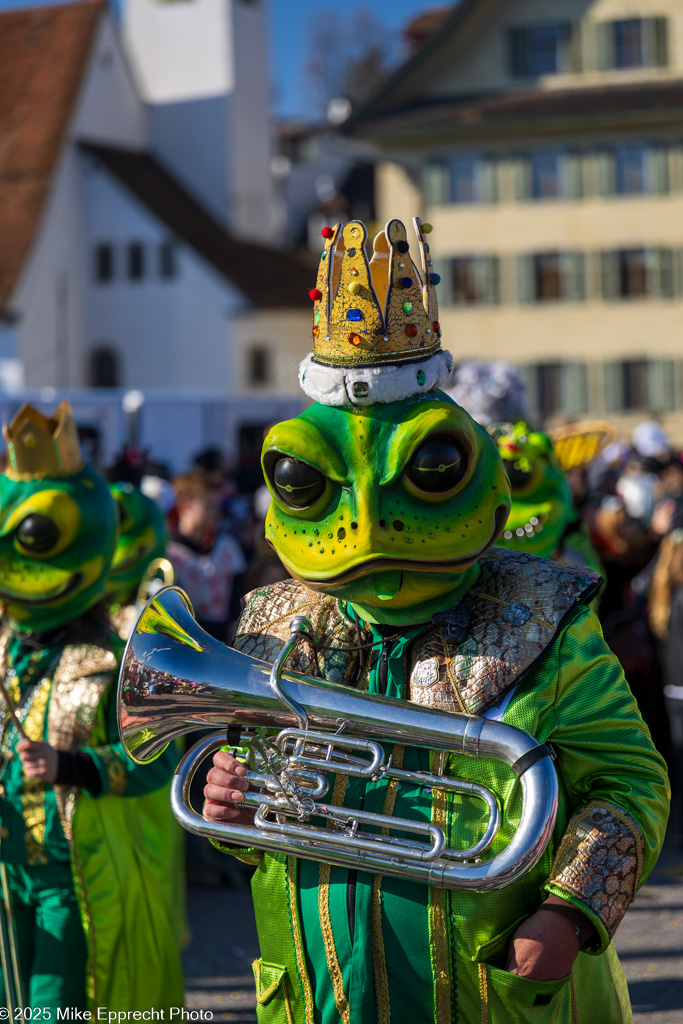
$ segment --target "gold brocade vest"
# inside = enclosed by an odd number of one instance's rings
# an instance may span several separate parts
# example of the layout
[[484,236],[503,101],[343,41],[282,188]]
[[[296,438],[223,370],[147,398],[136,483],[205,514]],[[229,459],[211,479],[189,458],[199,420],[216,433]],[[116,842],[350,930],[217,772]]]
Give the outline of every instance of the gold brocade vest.
[[[57,749],[72,749],[90,745],[99,703],[107,687],[112,684],[114,673],[118,672],[118,661],[112,650],[91,644],[66,646],[53,673],[48,714],[47,741]],[[73,819],[78,791],[77,787],[54,785],[60,822],[69,843],[73,841]],[[12,628],[6,623],[0,635],[0,671],[5,675],[6,655]],[[4,701],[0,701],[4,713]]]
[[[474,586],[450,610],[436,615],[412,644],[407,672],[410,683],[409,700],[432,708],[478,714],[499,702],[510,688],[518,683],[551,645],[576,608],[590,601],[601,587],[601,578],[593,572],[561,566],[542,558],[494,547],[479,562],[481,573]],[[246,654],[272,663],[290,634],[289,624],[294,615],[306,615],[313,624],[312,641],[301,642],[288,661],[289,669],[344,685],[366,688],[370,669],[369,644],[372,636],[345,615],[337,599],[312,591],[294,580],[286,580],[247,594],[234,647]]]

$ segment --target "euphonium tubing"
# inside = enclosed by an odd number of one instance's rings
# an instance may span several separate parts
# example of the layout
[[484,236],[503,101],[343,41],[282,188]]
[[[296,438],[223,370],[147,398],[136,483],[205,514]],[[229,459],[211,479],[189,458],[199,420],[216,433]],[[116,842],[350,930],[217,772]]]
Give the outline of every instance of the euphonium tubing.
[[[273,851],[444,887],[486,891],[510,885],[537,864],[550,839],[557,812],[558,785],[550,750],[523,731],[499,721],[429,709],[408,702],[372,695],[284,670],[284,661],[307,628],[306,620],[293,620],[291,637],[273,666],[226,647],[204,632],[193,618],[190,601],[178,587],[165,587],[147,602],[128,641],[120,674],[118,700],[119,728],[125,751],[139,764],[155,759],[172,739],[200,728],[219,727],[224,731],[200,742],[182,759],[172,783],[171,804],[176,818],[189,831],[233,845]],[[433,789],[461,792],[486,802],[490,820],[481,840],[468,850],[447,850],[442,830],[433,824],[375,815],[321,802],[328,789],[327,774],[336,772],[358,777],[399,779]],[[484,786],[440,775],[395,769],[384,757],[383,743],[415,747],[446,754],[458,754],[501,761],[516,775],[523,795],[519,826],[508,845],[488,861],[480,858],[499,828],[497,800]],[[225,743],[252,747],[244,804],[256,810],[252,825],[208,821],[191,808],[188,798],[190,782],[201,761]],[[361,831],[362,824],[417,834],[416,840]],[[310,825],[310,818],[326,819],[333,827]]]

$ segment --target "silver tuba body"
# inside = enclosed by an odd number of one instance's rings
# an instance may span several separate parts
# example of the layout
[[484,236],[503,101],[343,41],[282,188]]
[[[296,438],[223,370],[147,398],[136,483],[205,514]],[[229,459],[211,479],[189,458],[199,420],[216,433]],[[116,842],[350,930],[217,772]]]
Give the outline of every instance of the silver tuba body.
[[[290,635],[274,665],[246,656],[214,640],[196,624],[187,596],[176,587],[165,587],[148,601],[128,641],[120,674],[118,698],[119,733],[128,755],[139,764],[155,759],[172,740],[191,731],[215,726],[223,731],[199,742],[180,762],[172,784],[171,805],[177,820],[188,830],[232,845],[273,851],[443,887],[484,891],[502,888],[520,878],[538,862],[550,838],[557,814],[558,784],[550,750],[521,729],[480,717],[434,710],[403,701],[364,693],[286,670],[285,663],[295,646],[305,638],[311,625],[303,618],[293,619]],[[360,778],[396,780],[483,800],[489,818],[481,839],[467,850],[448,849],[443,831],[433,823],[372,814],[325,802],[330,776],[337,774]],[[188,797],[190,784],[200,762],[225,744],[248,749],[248,789],[243,803],[254,811],[253,825],[208,821],[191,808]],[[506,763],[517,777],[522,796],[521,818],[510,843],[493,857],[484,858],[501,824],[496,795],[481,785],[444,775],[444,761],[449,753]],[[434,773],[405,771],[393,765],[384,748],[395,744],[434,751]]]

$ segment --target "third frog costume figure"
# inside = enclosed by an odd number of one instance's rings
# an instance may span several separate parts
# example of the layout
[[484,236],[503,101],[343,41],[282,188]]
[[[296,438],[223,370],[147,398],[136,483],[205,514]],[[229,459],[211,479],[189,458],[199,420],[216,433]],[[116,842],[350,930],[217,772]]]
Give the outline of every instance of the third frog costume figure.
[[[288,663],[294,671],[366,692],[382,723],[381,694],[430,709],[501,720],[552,746],[559,780],[559,810],[549,843],[532,869],[506,886],[488,891],[423,885],[398,877],[245,847],[235,852],[256,865],[253,889],[262,956],[255,965],[259,1024],[415,1024],[518,1024],[622,1024],[632,1019],[625,980],[611,939],[660,849],[668,810],[666,772],[589,606],[600,582],[595,574],[492,546],[504,529],[510,505],[510,485],[493,439],[442,391],[453,366],[441,343],[426,225],[415,222],[419,259],[413,262],[404,226],[394,219],[378,235],[368,264],[365,227],[357,221],[326,231],[314,301],[313,352],[301,365],[300,385],[315,403],[297,418],[274,426],[264,443],[263,468],[272,496],[266,534],[293,579],[248,594],[234,646],[257,659],[274,662],[298,614],[312,621],[311,639],[301,643]],[[475,845],[486,827],[480,802],[467,795],[386,776],[368,780],[337,774],[330,803],[439,825],[456,851]],[[489,787],[501,804],[502,824],[491,851],[498,854],[519,822],[522,786],[508,764],[453,752],[445,757],[444,774]],[[204,813],[209,820],[248,825],[254,811],[238,805],[249,784],[239,757],[220,750],[209,775]],[[394,745],[393,768],[434,771],[430,750]]]
[[145,1010],[183,1004],[182,973],[161,861],[161,828],[140,812],[138,796],[150,800],[170,778],[174,764],[171,750],[153,766],[138,767],[125,755],[118,736],[113,688],[123,645],[109,627],[103,604],[108,570],[116,541],[116,511],[105,481],[83,461],[71,409],[65,401],[50,419],[27,404],[5,430],[9,467],[0,477],[0,597],[5,618],[0,637],[0,680],[4,681],[0,805],[0,862],[9,882],[21,988],[35,1018],[56,1020],[57,1009]]

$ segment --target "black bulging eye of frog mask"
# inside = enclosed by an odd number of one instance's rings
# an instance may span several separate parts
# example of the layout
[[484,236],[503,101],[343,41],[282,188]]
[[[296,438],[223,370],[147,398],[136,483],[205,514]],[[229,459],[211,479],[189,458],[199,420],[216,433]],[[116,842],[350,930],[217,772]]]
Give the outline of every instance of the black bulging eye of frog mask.
[[468,466],[468,456],[464,448],[452,437],[438,435],[427,438],[412,454],[405,470],[408,479],[420,490],[431,493],[440,493],[452,490],[465,476]]
[[510,461],[504,460],[504,464],[510,483],[512,491],[514,492],[523,490],[531,484],[534,478],[535,472],[534,466],[526,471],[520,467],[516,466]]
[[60,532],[58,526],[50,517],[34,512],[23,519],[16,529],[16,537],[18,542],[23,549],[30,553],[45,554],[57,545],[60,537]]
[[310,507],[324,494],[327,486],[327,478],[319,471],[305,463],[290,457],[283,456],[276,461],[272,468],[272,484],[283,504],[296,509],[302,509]]

